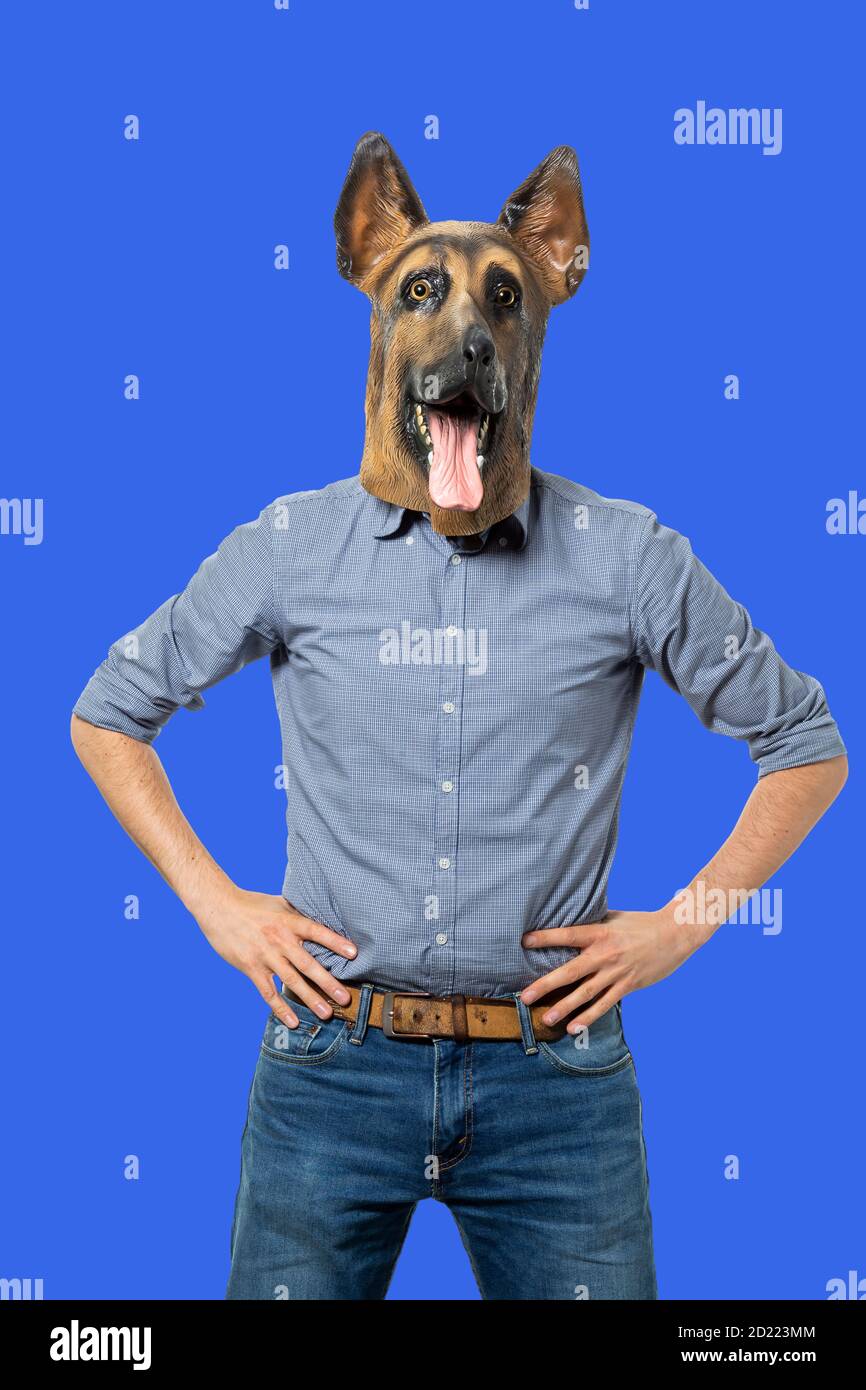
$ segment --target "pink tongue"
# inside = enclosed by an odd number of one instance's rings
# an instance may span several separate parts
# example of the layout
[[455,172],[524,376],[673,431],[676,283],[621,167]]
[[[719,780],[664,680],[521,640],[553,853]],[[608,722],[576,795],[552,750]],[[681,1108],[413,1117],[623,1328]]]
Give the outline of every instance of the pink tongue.
[[440,508],[473,511],[479,507],[483,497],[483,486],[477,461],[477,420],[454,417],[433,408],[427,408],[433,456],[429,471],[429,490],[432,501]]

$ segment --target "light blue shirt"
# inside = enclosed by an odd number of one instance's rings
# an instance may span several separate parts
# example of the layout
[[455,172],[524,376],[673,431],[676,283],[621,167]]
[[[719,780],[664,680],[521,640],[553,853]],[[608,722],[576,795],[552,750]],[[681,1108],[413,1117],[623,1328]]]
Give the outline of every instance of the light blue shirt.
[[693,553],[689,542],[641,504],[609,499],[565,479],[533,469],[530,495],[520,511],[485,534],[480,549],[434,533],[426,517],[371,497],[356,477],[275,500],[254,521],[236,528],[202,564],[185,589],[113,645],[74,707],[80,718],[150,743],[177,708],[200,709],[204,689],[269,653],[287,777],[288,862],[283,894],[301,912],[349,937],[359,949],[354,961],[308,946],[337,977],[403,989],[491,996],[513,993],[572,955],[566,949],[524,950],[520,939],[527,930],[598,921],[604,916],[621,792],[645,668],[652,668],[681,693],[707,727],[745,741],[760,775],[841,755],[846,751],[818,681],[791,668]]

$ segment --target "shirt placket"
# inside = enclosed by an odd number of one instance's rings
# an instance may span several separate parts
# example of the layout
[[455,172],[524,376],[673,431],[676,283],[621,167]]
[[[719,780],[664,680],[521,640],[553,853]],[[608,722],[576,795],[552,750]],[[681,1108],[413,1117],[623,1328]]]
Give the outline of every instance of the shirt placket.
[[[435,757],[435,805],[433,854],[435,915],[430,924],[433,931],[433,992],[452,993],[458,964],[456,934],[459,882],[459,831],[462,790],[460,760],[463,722],[466,636],[464,631],[462,646],[458,640],[465,618],[467,573],[472,557],[455,551],[443,556],[444,569],[441,592],[440,625],[443,631],[443,658],[438,667]],[[463,659],[448,664],[444,658],[450,649],[453,653],[462,652]]]

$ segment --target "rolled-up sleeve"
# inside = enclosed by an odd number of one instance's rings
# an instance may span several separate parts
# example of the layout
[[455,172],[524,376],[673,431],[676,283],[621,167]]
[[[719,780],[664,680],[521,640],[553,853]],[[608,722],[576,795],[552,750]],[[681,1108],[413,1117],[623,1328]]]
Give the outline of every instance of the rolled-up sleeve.
[[669,686],[681,693],[707,728],[746,741],[760,775],[829,759],[847,752],[818,680],[785,664],[768,635],[754,626],[746,609],[729,595],[695,555],[687,538],[662,524],[652,512],[645,521],[636,565],[633,612],[637,657],[643,665],[657,671]]
[[167,600],[140,625],[115,641],[74,705],[74,713],[86,722],[151,743],[178,707],[193,710],[203,707],[202,691],[261,656],[275,649],[281,642],[273,601],[273,503],[254,520],[238,527],[223,540],[214,554],[205,559],[184,590]]

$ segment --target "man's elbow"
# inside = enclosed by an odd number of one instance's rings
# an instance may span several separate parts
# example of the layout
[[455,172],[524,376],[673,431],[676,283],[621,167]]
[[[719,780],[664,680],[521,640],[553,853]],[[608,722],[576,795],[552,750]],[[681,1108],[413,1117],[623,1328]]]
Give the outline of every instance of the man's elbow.
[[80,757],[80,751],[83,739],[86,738],[86,730],[91,727],[75,713],[73,712],[71,716],[70,727],[70,735],[73,746],[76,752]]
[[844,786],[848,777],[848,758],[845,753],[828,760],[825,764],[830,784],[833,789],[833,797],[837,796]]
[[812,793],[822,803],[822,813],[838,796],[845,784],[848,774],[848,759],[846,754],[841,754],[825,760],[805,765],[800,771],[808,780],[808,784]]
[[84,766],[87,767],[90,755],[100,739],[100,735],[104,735],[106,731],[88,722],[73,712],[70,724],[70,735],[72,744],[77,756]]
[[127,740],[127,736],[89,722],[73,712],[70,725],[70,735],[73,746],[80,761],[86,766],[91,755],[96,751]]
[[828,759],[799,764],[787,769],[782,769],[766,775],[766,780],[778,786],[779,792],[786,796],[793,794],[799,799],[804,799],[813,806],[818,815],[823,815],[839,794],[844,786],[848,776],[848,760],[846,754],[840,754]]

